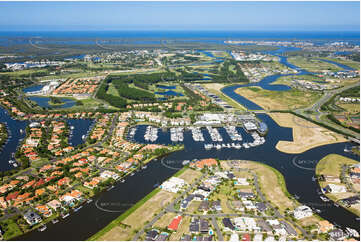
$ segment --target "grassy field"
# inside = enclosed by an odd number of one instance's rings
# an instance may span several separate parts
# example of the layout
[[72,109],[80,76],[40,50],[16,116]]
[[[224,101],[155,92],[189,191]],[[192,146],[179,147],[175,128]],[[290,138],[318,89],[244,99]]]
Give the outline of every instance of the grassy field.
[[2,225],[3,231],[5,228],[6,233],[3,236],[4,241],[9,240],[22,234],[23,234],[19,227],[13,219],[8,219],[8,220],[0,222],[1,227]]
[[109,238],[106,240],[122,240],[120,239],[115,237],[117,230],[116,228],[113,232],[113,228],[119,227],[123,221],[124,220],[131,215],[131,214],[148,201],[157,195],[161,191],[158,187],[150,193],[132,207],[125,212],[116,219],[114,220],[104,228],[88,239],[88,240],[93,241],[101,240],[105,240],[105,238]]
[[[320,160],[316,167],[316,174],[321,175],[332,176],[337,178],[340,177],[343,165],[352,165],[359,164],[359,162],[340,155],[334,154],[330,154]],[[343,193],[327,193],[326,196],[332,200],[335,201],[357,195],[360,193],[345,192]],[[359,216],[360,214],[360,208],[359,204],[357,204],[345,208]],[[326,181],[319,181],[321,187],[324,187],[331,183]],[[341,185],[346,185],[342,183],[331,182],[334,184]],[[359,186],[357,186],[358,190],[359,191]]]
[[107,94],[113,95],[114,96],[118,96],[119,98],[119,94],[117,90],[113,84],[114,83],[110,83],[108,86]]
[[353,61],[351,60],[347,60],[335,58],[323,58],[321,59],[326,59],[342,64],[349,66],[357,70],[360,70],[360,62]]
[[338,103],[337,105],[342,108],[345,109],[346,112],[350,114],[356,114],[360,113],[360,104],[358,103]]
[[273,91],[265,90],[259,87],[243,87],[238,89],[234,92],[248,99],[257,104],[266,110],[292,110],[307,107],[311,105],[317,101],[321,97],[320,93],[308,91],[301,91],[296,89],[292,89],[288,91]]
[[226,86],[224,84],[216,83],[210,83],[208,84],[204,84],[202,85],[210,91],[217,95],[223,100],[228,103],[228,104],[236,109],[245,110],[245,108],[237,102],[225,95],[220,90]]
[[230,57],[230,54],[228,52],[222,51],[209,51],[216,57]]
[[323,70],[338,71],[342,70],[343,69],[339,67],[330,63],[325,62],[315,59],[311,58],[307,58],[300,56],[296,56],[298,57],[290,57],[288,58],[288,62],[297,66],[310,72],[319,72]]
[[[284,179],[281,173],[280,173],[275,169],[267,165],[258,162],[250,161],[240,165],[241,168],[245,168],[253,170],[257,174],[259,181],[260,186],[262,193],[266,196],[267,200],[271,202],[274,206],[279,208],[280,212],[285,212],[286,208],[293,209],[299,204],[291,198],[287,190]],[[221,162],[222,166],[227,167],[223,165],[226,162]]]
[[293,141],[279,141],[276,146],[277,149],[283,152],[288,153],[299,153],[304,152],[309,149],[322,145],[347,141],[342,135],[335,133],[315,124],[289,113],[270,113],[271,118],[275,120],[280,126],[292,128],[293,134]]
[[331,154],[321,159],[323,160],[320,160],[316,167],[316,174],[318,175],[322,174],[339,177],[341,170],[342,165],[349,165],[358,164],[358,162],[356,161],[340,155],[335,154]]

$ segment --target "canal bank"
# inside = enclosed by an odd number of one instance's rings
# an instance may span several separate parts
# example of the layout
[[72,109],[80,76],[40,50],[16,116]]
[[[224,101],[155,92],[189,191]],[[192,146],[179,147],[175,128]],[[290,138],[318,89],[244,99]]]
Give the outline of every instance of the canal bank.
[[[360,157],[344,151],[345,143],[320,146],[299,154],[286,154],[275,149],[275,145],[280,140],[292,141],[292,129],[278,126],[268,115],[259,114],[259,118],[266,123],[270,130],[267,136],[267,140],[264,145],[248,149],[236,150],[238,149],[205,150],[202,142],[194,142],[191,138],[191,134],[187,131],[184,136],[184,150],[175,152],[166,156],[162,162],[155,160],[149,162],[146,169],[140,170],[133,175],[126,178],[124,183],[118,183],[112,190],[99,194],[95,199],[98,205],[103,205],[102,210],[93,203],[87,204],[80,210],[64,220],[54,225],[50,225],[46,231],[42,232],[35,231],[16,238],[18,240],[86,240],[117,218],[154,190],[158,185],[175,174],[182,166],[184,160],[200,159],[212,157],[224,160],[235,159],[258,161],[268,165],[279,171],[284,177],[288,192],[297,197],[298,201],[315,209],[319,209],[321,217],[344,228],[349,227],[359,230],[358,217],[344,209],[336,206],[331,202],[323,202],[318,194],[319,186],[317,182],[312,179],[316,164],[325,156],[331,153],[343,155],[357,161]],[[164,135],[159,137],[159,143],[169,143],[169,134],[164,131]],[[136,142],[143,143],[142,134],[138,133],[135,138]],[[238,95],[240,100],[254,104],[254,103]],[[177,169],[169,169],[169,165]],[[209,136],[205,142],[210,142]],[[232,95],[232,89],[228,92]]]

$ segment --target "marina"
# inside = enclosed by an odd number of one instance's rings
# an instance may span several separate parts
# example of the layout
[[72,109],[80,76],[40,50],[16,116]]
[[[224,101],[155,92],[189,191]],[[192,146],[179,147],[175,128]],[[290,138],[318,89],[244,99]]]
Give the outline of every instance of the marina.
[[214,128],[210,127],[212,126],[208,126],[206,127],[208,131],[213,142],[222,142],[223,140],[223,139],[219,132],[218,133],[218,129]]
[[193,140],[198,142],[202,142],[204,141],[204,137],[203,135],[200,127],[193,127],[193,126],[189,128],[191,130],[192,134]]
[[147,126],[144,136],[144,138],[146,141],[155,142],[158,138],[158,128],[157,128],[153,126]]
[[183,133],[183,129],[184,131],[183,127],[178,127],[174,128],[170,128],[170,138],[172,142],[182,142],[184,138]]

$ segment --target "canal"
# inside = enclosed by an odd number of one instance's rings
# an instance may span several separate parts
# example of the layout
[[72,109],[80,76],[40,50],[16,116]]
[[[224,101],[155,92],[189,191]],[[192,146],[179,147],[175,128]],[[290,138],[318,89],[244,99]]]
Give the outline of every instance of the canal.
[[[187,160],[207,158],[211,157],[221,159],[237,159],[257,161],[267,164],[276,169],[284,176],[288,192],[296,196],[298,201],[320,211],[319,215],[323,218],[344,228],[349,227],[360,231],[358,217],[344,208],[335,206],[333,202],[324,202],[320,199],[318,182],[311,178],[316,174],[314,170],[320,159],[329,154],[339,154],[358,161],[360,157],[343,151],[347,143],[339,143],[320,146],[299,154],[289,154],[278,151],[275,147],[279,140],[293,141],[292,129],[279,126],[275,121],[265,114],[257,114],[258,118],[267,124],[269,131],[266,137],[266,141],[263,145],[246,149],[225,148],[218,150],[204,150],[204,143],[211,143],[209,136],[202,130],[205,138],[205,142],[194,142],[189,131],[184,132],[184,150],[178,151],[165,156],[161,161],[155,159],[148,163],[147,168],[136,172],[134,176],[128,176],[123,183],[117,183],[112,190],[99,194],[92,203],[84,205],[82,209],[56,224],[49,224],[48,229],[43,232],[33,231],[17,238],[17,240],[86,240],[148,194],[158,185],[173,175],[176,171],[182,167],[182,161]],[[234,90],[245,85],[225,87],[222,92],[250,109],[262,109],[261,107],[234,92]],[[277,90],[290,90],[287,85],[270,85],[282,75],[277,75],[271,79],[263,80],[263,84],[250,84]],[[171,143],[169,132],[160,130],[159,137],[156,143],[167,144]],[[139,126],[134,138],[135,142],[146,143],[143,137],[146,126]],[[219,131],[225,140],[230,139],[221,127]],[[248,135],[239,129],[247,140]],[[303,70],[298,69],[300,75]],[[282,60],[288,63],[286,58]]]

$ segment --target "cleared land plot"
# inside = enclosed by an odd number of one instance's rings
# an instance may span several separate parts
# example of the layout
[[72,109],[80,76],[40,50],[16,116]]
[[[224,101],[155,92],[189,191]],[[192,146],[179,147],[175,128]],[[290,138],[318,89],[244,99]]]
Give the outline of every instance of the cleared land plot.
[[168,227],[173,219],[174,219],[175,216],[176,218],[176,214],[174,213],[167,213],[164,215],[159,219],[157,221],[153,226],[154,227],[163,228],[161,229]]
[[288,58],[288,62],[308,71],[313,72],[319,72],[323,70],[338,71],[342,70],[342,68],[330,63],[324,62],[320,60],[310,58],[300,57],[302,56],[298,56],[296,57],[290,57]]
[[300,108],[304,108],[309,106],[317,101],[321,97],[321,93],[312,92],[308,91],[306,92],[295,89],[292,89],[288,91],[273,91],[265,90],[259,87],[243,87],[238,89],[234,92],[248,99],[257,104],[266,110],[292,110]]
[[335,133],[317,125],[308,121],[298,117],[292,114],[286,113],[271,113],[270,115],[280,126],[287,127],[291,127],[293,130],[293,141],[279,141],[276,146],[277,149],[283,152],[288,153],[300,153],[312,148],[322,145],[347,141],[342,135]]
[[188,169],[186,170],[181,174],[177,177],[183,179],[189,184],[193,183],[196,179],[200,177],[203,174],[200,171],[191,169]]
[[[121,222],[131,227],[127,229],[126,238],[130,238],[135,235],[135,230],[141,229],[145,224],[147,222],[151,220],[155,214],[160,212],[163,208],[165,204],[171,202],[175,198],[176,194],[171,193],[161,190],[155,195],[147,201],[140,207],[137,209],[130,215]],[[121,238],[116,237],[120,234],[120,230],[117,226],[108,231],[97,240],[124,240],[124,235],[121,235]]]
[[[257,174],[260,186],[262,192],[271,203],[279,208],[280,212],[284,212],[288,208],[292,210],[297,206],[297,202],[288,197],[287,192],[288,194],[285,184],[283,176],[279,172],[272,168],[266,165],[256,162],[248,162],[240,164],[240,168],[247,168],[253,170]],[[225,161],[221,162],[224,163]]]

